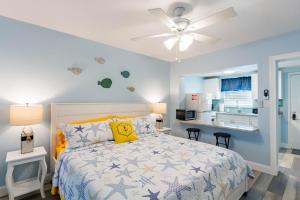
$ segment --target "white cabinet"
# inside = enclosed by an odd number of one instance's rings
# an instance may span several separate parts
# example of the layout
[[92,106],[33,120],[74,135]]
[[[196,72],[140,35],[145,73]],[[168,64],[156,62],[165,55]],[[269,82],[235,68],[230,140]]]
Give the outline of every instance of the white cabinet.
[[254,74],[252,74],[251,77],[251,83],[252,95],[252,99],[258,99],[258,74],[256,73]]
[[217,121],[221,122],[237,124],[253,126],[257,127],[258,125],[258,121],[257,119],[258,117],[254,115],[241,114],[229,113],[218,113],[216,114],[217,118]]
[[203,88],[203,92],[207,94],[212,94],[212,98],[215,99],[220,99],[221,94],[220,83],[220,79],[218,78],[211,78],[209,79],[204,79],[203,82],[204,87]]

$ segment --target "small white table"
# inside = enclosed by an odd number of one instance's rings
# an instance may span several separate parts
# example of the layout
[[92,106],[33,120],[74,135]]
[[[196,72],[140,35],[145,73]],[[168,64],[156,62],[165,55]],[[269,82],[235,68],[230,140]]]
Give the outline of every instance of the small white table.
[[[16,197],[36,190],[40,190],[40,191],[42,198],[45,198],[44,188],[44,184],[45,178],[47,171],[47,167],[45,159],[45,157],[47,154],[46,150],[42,147],[36,147],[33,152],[23,154],[22,155],[20,150],[16,151],[8,152],[6,158],[7,165],[6,180],[6,185],[8,192],[9,196],[9,200],[13,200]],[[39,161],[39,166],[38,175],[36,180],[23,182],[17,183],[19,182],[14,182],[13,177],[13,171],[15,166],[27,163],[36,162],[34,161]]]
[[160,133],[169,134],[167,135],[172,135],[171,131],[173,130],[170,128],[164,127],[160,129],[158,129],[156,130]]

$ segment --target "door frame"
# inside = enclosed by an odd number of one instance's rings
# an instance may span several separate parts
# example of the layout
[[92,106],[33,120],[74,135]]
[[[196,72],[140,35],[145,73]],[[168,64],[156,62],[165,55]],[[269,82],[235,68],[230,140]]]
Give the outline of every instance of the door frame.
[[289,73],[288,76],[288,147],[291,148],[292,146],[292,144],[290,134],[290,128],[291,114],[290,116],[291,112],[291,108],[290,110],[291,104],[291,77],[295,75],[300,75],[300,72],[291,72],[293,73]]
[[277,107],[278,95],[277,87],[278,81],[278,70],[277,65],[279,61],[282,61],[290,59],[295,59],[300,58],[300,51],[296,52],[271,56],[269,58],[269,72],[270,76],[269,83],[269,94],[270,99],[269,112],[270,116],[269,121],[269,127],[270,149],[270,158],[271,174],[273,175],[277,175],[278,173],[278,146],[277,142],[278,138],[277,122],[278,106]]

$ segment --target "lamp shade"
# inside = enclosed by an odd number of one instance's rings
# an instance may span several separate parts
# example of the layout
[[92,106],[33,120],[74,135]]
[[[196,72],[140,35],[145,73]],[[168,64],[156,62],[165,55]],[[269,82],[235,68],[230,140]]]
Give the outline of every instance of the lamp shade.
[[165,114],[167,110],[167,104],[165,103],[155,103],[153,106],[153,112],[159,114]]
[[22,126],[36,124],[40,123],[43,119],[43,109],[42,105],[35,105],[37,104],[31,105],[28,104],[24,105],[11,105],[10,108],[10,123],[11,125]]

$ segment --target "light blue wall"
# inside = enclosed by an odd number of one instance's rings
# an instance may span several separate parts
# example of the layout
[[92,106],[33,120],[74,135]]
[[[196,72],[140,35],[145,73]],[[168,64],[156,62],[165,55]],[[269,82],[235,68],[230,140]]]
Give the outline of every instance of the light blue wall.
[[[171,121],[171,125],[176,135],[186,137],[185,127],[180,125],[175,118],[175,109],[179,107],[181,99],[180,96],[180,81],[182,77],[187,74],[204,74],[216,71],[221,71],[227,68],[253,64],[258,64],[258,85],[259,100],[263,100],[263,89],[269,89],[269,56],[292,52],[300,51],[300,32],[294,32],[258,41],[232,48],[225,49],[208,54],[199,56],[184,60],[180,63],[172,62],[171,71]],[[266,165],[270,165],[270,144],[269,121],[269,108],[267,100],[264,104],[264,108],[259,108],[259,128],[260,132],[255,134],[236,132],[231,132],[233,135],[233,145],[232,149],[240,153],[245,159]],[[215,140],[212,134],[215,130],[201,127],[203,130],[202,139],[213,144]]]
[[184,93],[199,93],[203,92],[203,78],[202,78],[199,76],[188,76],[184,77],[183,85],[184,89]]
[[[36,26],[0,17],[0,127],[0,186],[4,185],[4,177],[6,169],[5,158],[7,151],[16,150],[20,148],[20,135],[21,127],[11,127],[8,120],[9,116],[9,105],[16,103],[43,103],[45,110],[45,118],[43,123],[39,125],[33,126],[35,133],[35,146],[44,146],[49,153],[49,133],[50,113],[49,111],[51,102],[89,102],[118,101],[155,102],[160,101],[169,103],[169,84],[170,64],[159,60],[127,51],[118,49],[98,43],[54,31]],[[17,173],[19,179],[29,178],[36,171],[31,165],[20,169]],[[111,77],[113,81],[111,89],[103,89],[97,85],[97,81],[106,77]],[[78,64],[83,67],[83,73],[76,77],[65,69],[74,64]],[[120,76],[120,71],[125,69],[129,70],[131,74],[130,79],[125,79]],[[99,65],[93,59],[97,56],[101,56],[106,59],[105,65]],[[131,85],[136,88],[136,92],[132,93],[125,89],[127,85]],[[47,159],[49,164],[49,155]]]
[[280,131],[281,144],[285,146],[286,145],[288,144],[288,116],[289,118],[288,109],[288,104],[289,100],[288,95],[288,77],[289,73],[298,72],[300,72],[300,67],[291,67],[287,68],[283,68],[282,71],[282,91],[283,109],[283,114],[281,117],[281,133]]

